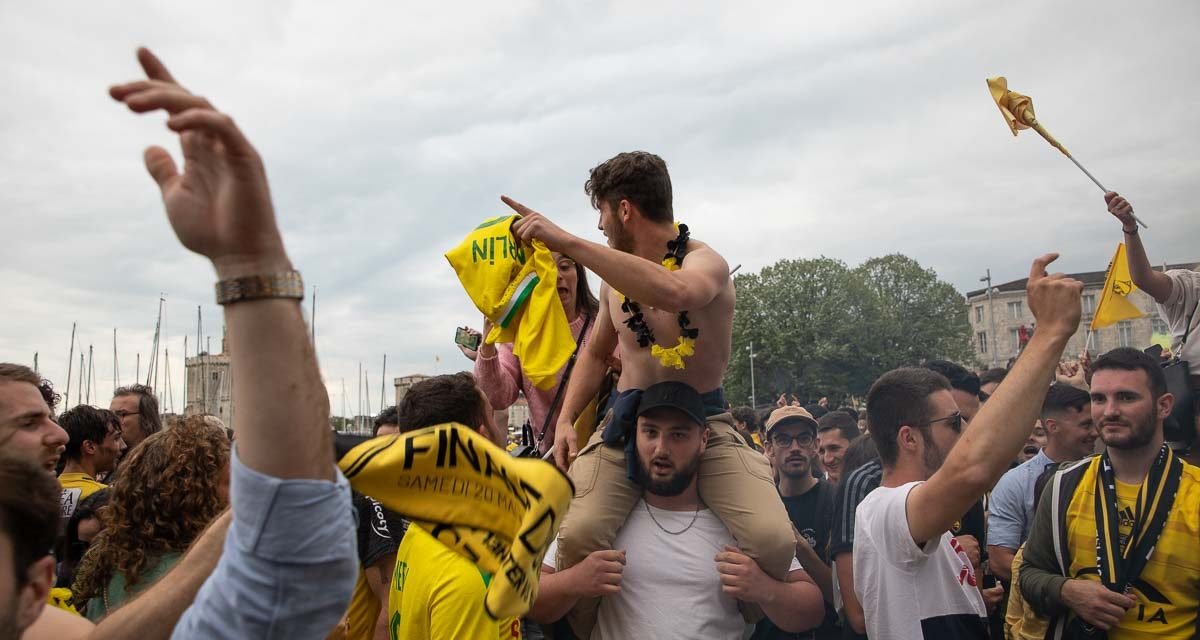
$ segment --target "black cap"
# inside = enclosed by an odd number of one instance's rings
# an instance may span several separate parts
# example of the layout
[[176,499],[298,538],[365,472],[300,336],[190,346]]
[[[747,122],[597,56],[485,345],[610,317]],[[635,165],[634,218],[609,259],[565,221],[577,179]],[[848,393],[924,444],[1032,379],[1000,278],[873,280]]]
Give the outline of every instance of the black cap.
[[683,412],[693,419],[698,425],[703,426],[707,425],[706,414],[701,396],[693,387],[680,382],[668,381],[654,384],[644,391],[637,413],[639,417],[652,410],[660,408],[672,408]]

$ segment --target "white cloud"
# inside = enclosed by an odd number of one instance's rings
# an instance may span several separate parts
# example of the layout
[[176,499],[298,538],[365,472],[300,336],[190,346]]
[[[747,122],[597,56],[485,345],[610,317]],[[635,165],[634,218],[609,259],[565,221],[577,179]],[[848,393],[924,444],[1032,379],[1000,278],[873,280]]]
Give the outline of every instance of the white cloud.
[[388,353],[388,376],[432,371],[438,355],[442,372],[466,367],[450,340],[455,325],[479,322],[441,255],[478,219],[504,210],[497,197],[506,192],[551,215],[580,236],[599,238],[582,187],[588,168],[624,149],[641,148],[662,154],[672,168],[678,215],[748,271],[782,258],[829,255],[852,263],[896,250],[911,255],[966,291],[989,266],[997,280],[1021,278],[1034,254],[1058,249],[1064,270],[1102,269],[1119,237],[1094,185],[1030,131],[1013,141],[989,101],[983,78],[1006,73],[1015,89],[1034,96],[1040,118],[1106,185],[1126,193],[1153,227],[1143,234],[1154,261],[1197,260],[1191,188],[1200,167],[1200,95],[1193,81],[1200,5],[1179,1],[1131,6],[1121,2],[911,3],[459,3],[451,9],[426,3],[226,2],[200,4],[139,2],[0,6],[0,71],[8,91],[0,106],[0,247],[7,312],[0,321],[0,360],[28,361],[37,350],[44,372],[62,384],[71,322],[79,321],[84,344],[96,344],[97,387],[111,387],[111,331],[119,328],[122,376],[130,382],[135,354],[149,350],[159,292],[166,292],[177,406],[181,404],[182,336],[193,333],[196,306],[203,306],[207,332],[219,339],[219,311],[212,303],[210,267],[178,246],[162,214],[156,190],[141,166],[141,149],[150,144],[177,146],[158,115],[135,117],[107,98],[107,85],[137,77],[133,48],[144,43],[158,51],[181,80],[234,116],[265,156],[280,219],[294,259],[318,293],[318,347],[336,411],[343,377],[353,398],[359,360],[378,378],[382,353]]

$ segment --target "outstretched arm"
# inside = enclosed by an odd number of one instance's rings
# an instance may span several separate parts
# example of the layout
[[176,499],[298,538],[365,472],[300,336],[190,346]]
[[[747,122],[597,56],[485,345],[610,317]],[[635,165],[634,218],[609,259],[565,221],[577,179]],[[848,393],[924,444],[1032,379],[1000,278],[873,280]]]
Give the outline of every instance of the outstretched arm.
[[[167,127],[179,133],[186,170],[181,174],[169,153],[159,146],[145,150],[145,165],[160,188],[169,220],[183,246],[210,259],[220,280],[249,276],[283,273],[293,270],[276,223],[263,163],[258,154],[230,117],[215,110],[208,101],[183,89],[150,51],[141,48],[137,54],[148,79],[112,87],[109,94],[136,112],[167,111]],[[225,307],[235,397],[252,400],[241,404],[235,425],[238,458],[249,468],[274,477],[332,479],[334,471],[328,415],[328,402],[297,299],[269,298],[239,302]]]
[[700,248],[689,253],[680,270],[668,271],[658,263],[596,243],[581,239],[563,230],[541,214],[507,197],[501,199],[523,217],[513,228],[514,232],[522,241],[541,240],[552,250],[565,253],[594,272],[607,284],[640,303],[673,313],[684,310],[702,308],[712,302],[729,282],[729,266],[719,254],[708,248]]
[[917,486],[909,493],[906,510],[909,529],[914,541],[921,544],[946,532],[1002,475],[1033,429],[1047,388],[1053,380],[1056,366],[1069,339],[1077,329],[1081,315],[1082,283],[1058,273],[1049,276],[1045,269],[1058,255],[1050,254],[1034,260],[1027,288],[1029,306],[1035,317],[1038,329],[1005,379],[971,422],[940,468],[928,481]]
[[[174,628],[173,638],[219,638],[281,636],[332,628],[345,610],[358,572],[349,486],[334,465],[327,400],[297,299],[281,297],[248,298],[226,305],[225,315],[232,352],[233,393],[241,403],[235,428],[238,439],[231,464],[230,502],[233,514],[222,557]],[[263,164],[253,147],[230,118],[179,85],[147,49],[139,49],[138,57],[149,79],[112,87],[109,94],[136,112],[167,111],[169,128],[179,133],[185,166],[182,174],[166,150],[154,146],[145,152],[146,167],[160,187],[169,221],[183,246],[210,259],[220,279],[287,274],[292,269],[276,224]]]

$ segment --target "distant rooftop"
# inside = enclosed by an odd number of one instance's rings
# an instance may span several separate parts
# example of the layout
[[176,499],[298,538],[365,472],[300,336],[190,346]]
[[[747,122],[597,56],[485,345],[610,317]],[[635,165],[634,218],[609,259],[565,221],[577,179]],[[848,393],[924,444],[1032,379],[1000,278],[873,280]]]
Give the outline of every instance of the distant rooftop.
[[[1106,276],[1106,271],[1091,271],[1065,274],[1069,277],[1083,282],[1085,287],[1102,286]],[[993,286],[994,290],[998,293],[1021,291],[1026,289],[1028,277]],[[1180,269],[1189,270],[1197,263],[1165,264],[1166,270]],[[968,300],[987,293],[987,287],[965,293]]]

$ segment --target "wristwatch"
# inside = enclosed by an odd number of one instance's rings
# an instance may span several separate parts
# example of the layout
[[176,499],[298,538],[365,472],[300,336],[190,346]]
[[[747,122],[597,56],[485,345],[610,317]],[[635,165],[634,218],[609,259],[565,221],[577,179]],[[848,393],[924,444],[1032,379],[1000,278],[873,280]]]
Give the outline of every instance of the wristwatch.
[[304,290],[303,281],[299,272],[294,271],[246,276],[218,281],[215,286],[217,304],[226,305],[242,301],[271,298],[280,298],[300,300],[304,299]]

